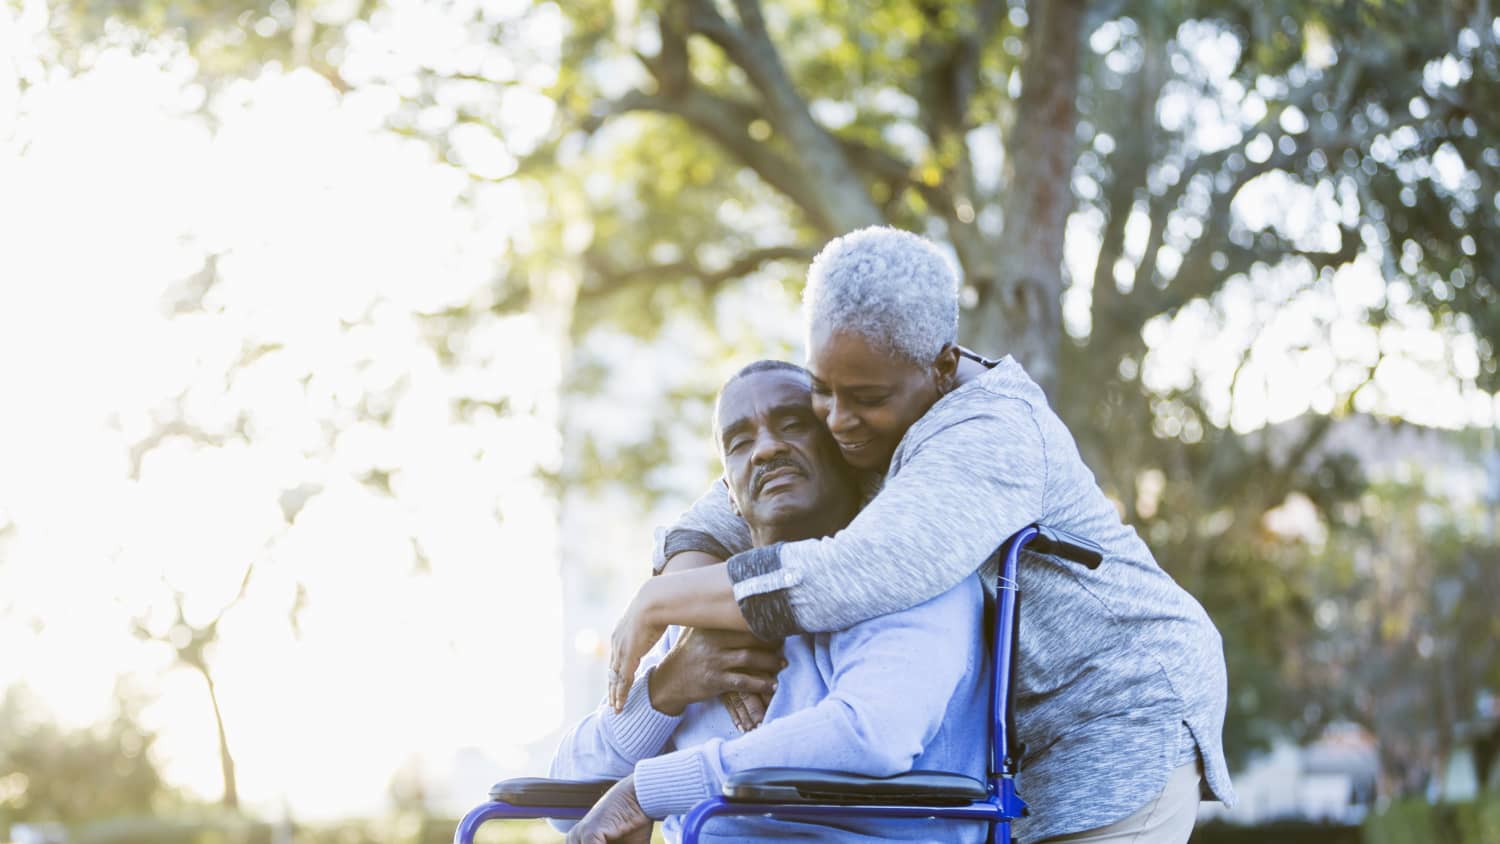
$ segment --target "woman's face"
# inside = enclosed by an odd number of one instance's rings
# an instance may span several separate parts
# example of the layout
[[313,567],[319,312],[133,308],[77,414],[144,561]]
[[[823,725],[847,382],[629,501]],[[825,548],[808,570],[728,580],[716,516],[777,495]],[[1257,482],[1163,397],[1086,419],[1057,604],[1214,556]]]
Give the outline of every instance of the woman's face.
[[920,418],[944,392],[943,385],[951,382],[958,361],[955,347],[945,347],[933,364],[922,367],[873,345],[860,334],[844,331],[818,331],[811,338],[808,367],[812,374],[812,401],[815,414],[825,423],[849,465],[865,470],[885,471],[899,442],[910,425]]

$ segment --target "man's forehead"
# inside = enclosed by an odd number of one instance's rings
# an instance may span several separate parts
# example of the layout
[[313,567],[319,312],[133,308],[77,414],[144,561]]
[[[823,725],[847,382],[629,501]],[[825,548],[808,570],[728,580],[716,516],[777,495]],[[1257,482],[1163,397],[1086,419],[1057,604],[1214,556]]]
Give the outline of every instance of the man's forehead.
[[[719,398],[718,409],[722,423],[729,424],[758,404],[782,405],[792,403],[811,405],[810,377],[799,370],[783,369],[772,369],[749,373],[733,380],[725,386]],[[742,412],[733,413],[734,409]]]

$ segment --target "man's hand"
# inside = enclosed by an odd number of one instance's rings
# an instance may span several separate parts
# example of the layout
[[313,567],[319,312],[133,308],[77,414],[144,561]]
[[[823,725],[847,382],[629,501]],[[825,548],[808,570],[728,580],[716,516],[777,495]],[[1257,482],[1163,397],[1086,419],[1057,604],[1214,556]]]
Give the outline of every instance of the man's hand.
[[[765,643],[749,633],[688,628],[674,644],[673,648],[651,674],[649,684],[652,706],[659,711],[671,715],[679,715],[687,704],[730,693],[736,693],[769,698],[776,688],[776,675],[784,665],[779,644]],[[742,731],[750,729],[759,723],[764,707],[739,701],[732,704],[726,699],[731,714]]]
[[729,712],[737,728],[744,732],[749,732],[761,724],[769,707],[770,695],[732,692],[727,692],[720,696],[720,700]]
[[646,844],[650,841],[653,822],[642,810],[635,793],[633,776],[628,776],[612,787],[570,831],[566,840],[568,844],[609,844],[616,841],[625,844]]

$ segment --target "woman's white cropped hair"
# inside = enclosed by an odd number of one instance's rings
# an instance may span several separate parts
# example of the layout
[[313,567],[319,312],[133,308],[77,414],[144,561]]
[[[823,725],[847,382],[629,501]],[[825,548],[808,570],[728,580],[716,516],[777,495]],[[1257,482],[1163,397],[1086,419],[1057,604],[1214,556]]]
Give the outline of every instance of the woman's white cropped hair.
[[813,333],[822,330],[852,331],[892,353],[923,366],[932,363],[945,344],[956,342],[958,317],[958,278],[947,260],[934,243],[909,232],[884,226],[863,228],[830,241],[812,261],[804,294],[804,303],[809,350]]

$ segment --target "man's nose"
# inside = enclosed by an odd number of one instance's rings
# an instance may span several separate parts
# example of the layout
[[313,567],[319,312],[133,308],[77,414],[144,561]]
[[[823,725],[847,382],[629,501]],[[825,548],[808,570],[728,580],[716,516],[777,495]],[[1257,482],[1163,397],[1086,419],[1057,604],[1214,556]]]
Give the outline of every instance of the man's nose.
[[786,442],[771,429],[767,429],[756,434],[753,451],[751,456],[753,461],[757,463],[762,463],[785,453],[787,449]]

